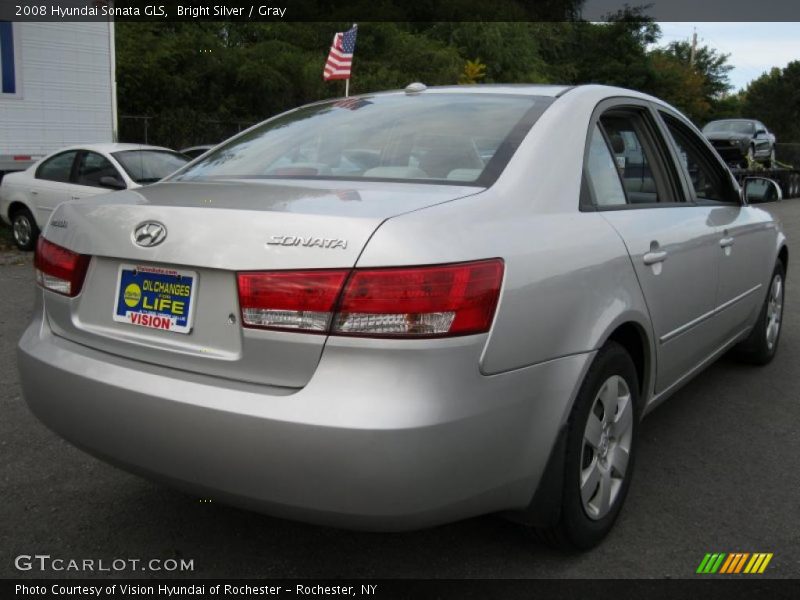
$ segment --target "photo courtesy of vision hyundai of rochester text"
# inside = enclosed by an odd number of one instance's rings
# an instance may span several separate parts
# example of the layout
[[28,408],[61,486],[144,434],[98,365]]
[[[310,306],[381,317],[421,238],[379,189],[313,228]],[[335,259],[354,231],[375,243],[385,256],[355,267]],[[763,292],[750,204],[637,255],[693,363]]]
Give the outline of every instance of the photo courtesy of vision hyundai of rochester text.
[[585,550],[599,543],[614,525],[632,481],[642,417],[729,349],[748,363],[767,364],[776,353],[781,331],[788,252],[780,225],[753,202],[781,194],[774,181],[751,177],[740,186],[704,136],[682,115],[658,99],[628,90],[601,86],[486,85],[431,88],[414,83],[404,90],[320,102],[283,113],[224,142],[154,185],[61,203],[38,238],[35,265],[39,290],[33,319],[19,343],[18,358],[25,400],[41,421],[73,444],[111,463],[201,496],[287,518],[357,529],[405,531],[488,513],[504,513],[560,547]]

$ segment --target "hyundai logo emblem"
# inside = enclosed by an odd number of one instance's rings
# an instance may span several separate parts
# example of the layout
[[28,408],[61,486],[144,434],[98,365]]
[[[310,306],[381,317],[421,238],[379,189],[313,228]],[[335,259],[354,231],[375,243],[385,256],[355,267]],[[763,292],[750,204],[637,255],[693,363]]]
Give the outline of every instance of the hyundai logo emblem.
[[165,240],[167,233],[166,227],[162,224],[154,221],[146,221],[137,226],[134,230],[133,235],[133,241],[138,245],[144,247],[153,247],[158,245]]

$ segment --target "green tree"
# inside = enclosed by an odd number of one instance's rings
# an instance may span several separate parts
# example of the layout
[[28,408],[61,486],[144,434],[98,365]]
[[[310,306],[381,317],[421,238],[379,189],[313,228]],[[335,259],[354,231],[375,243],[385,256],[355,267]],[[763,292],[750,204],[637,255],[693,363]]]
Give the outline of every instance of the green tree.
[[660,33],[658,26],[638,9],[626,9],[610,16],[608,22],[600,23],[577,22],[571,26],[569,43],[562,45],[562,51],[566,51],[566,61],[573,78],[572,83],[595,83],[625,87],[645,91],[652,89],[656,75],[647,55],[647,48],[657,40]]
[[483,81],[487,83],[511,83],[518,82],[535,83],[547,80],[547,68],[540,52],[540,40],[532,23],[524,22],[498,22],[490,23],[461,22],[434,24],[422,32],[427,36],[440,42],[456,51],[463,60],[468,60],[472,57],[480,56],[483,62],[488,65]]
[[648,56],[652,68],[655,74],[651,86],[647,91],[673,105],[697,123],[702,123],[707,119],[712,110],[712,105],[704,90],[705,79],[700,72],[692,68],[690,64],[679,59],[669,52],[662,49],[654,49]]
[[800,61],[792,61],[784,69],[774,68],[751,82],[745,90],[744,99],[742,103],[742,112],[743,116],[760,119],[775,134],[779,142],[800,142]]
[[[719,98],[732,89],[729,79],[729,73],[734,67],[728,63],[729,55],[720,53],[711,47],[704,45],[696,49],[693,68],[701,74],[704,80],[703,91],[708,100]],[[687,65],[691,63],[691,44],[686,41],[674,41],[667,45],[664,51]]]

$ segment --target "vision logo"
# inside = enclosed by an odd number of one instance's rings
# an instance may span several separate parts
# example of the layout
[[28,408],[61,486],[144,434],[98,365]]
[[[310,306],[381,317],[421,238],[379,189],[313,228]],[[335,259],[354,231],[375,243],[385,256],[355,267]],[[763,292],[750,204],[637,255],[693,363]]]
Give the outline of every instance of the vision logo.
[[701,574],[762,574],[773,557],[773,553],[707,553],[698,567],[696,573]]

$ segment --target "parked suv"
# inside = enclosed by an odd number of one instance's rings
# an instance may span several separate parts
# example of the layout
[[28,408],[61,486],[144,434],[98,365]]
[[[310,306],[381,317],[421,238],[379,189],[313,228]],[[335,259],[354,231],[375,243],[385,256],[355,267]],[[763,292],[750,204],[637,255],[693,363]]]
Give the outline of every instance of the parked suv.
[[746,167],[755,160],[766,162],[768,167],[774,167],[776,163],[775,150],[776,137],[768,131],[765,125],[759,121],[751,119],[728,119],[711,121],[703,128],[702,132],[726,162],[741,164]]

